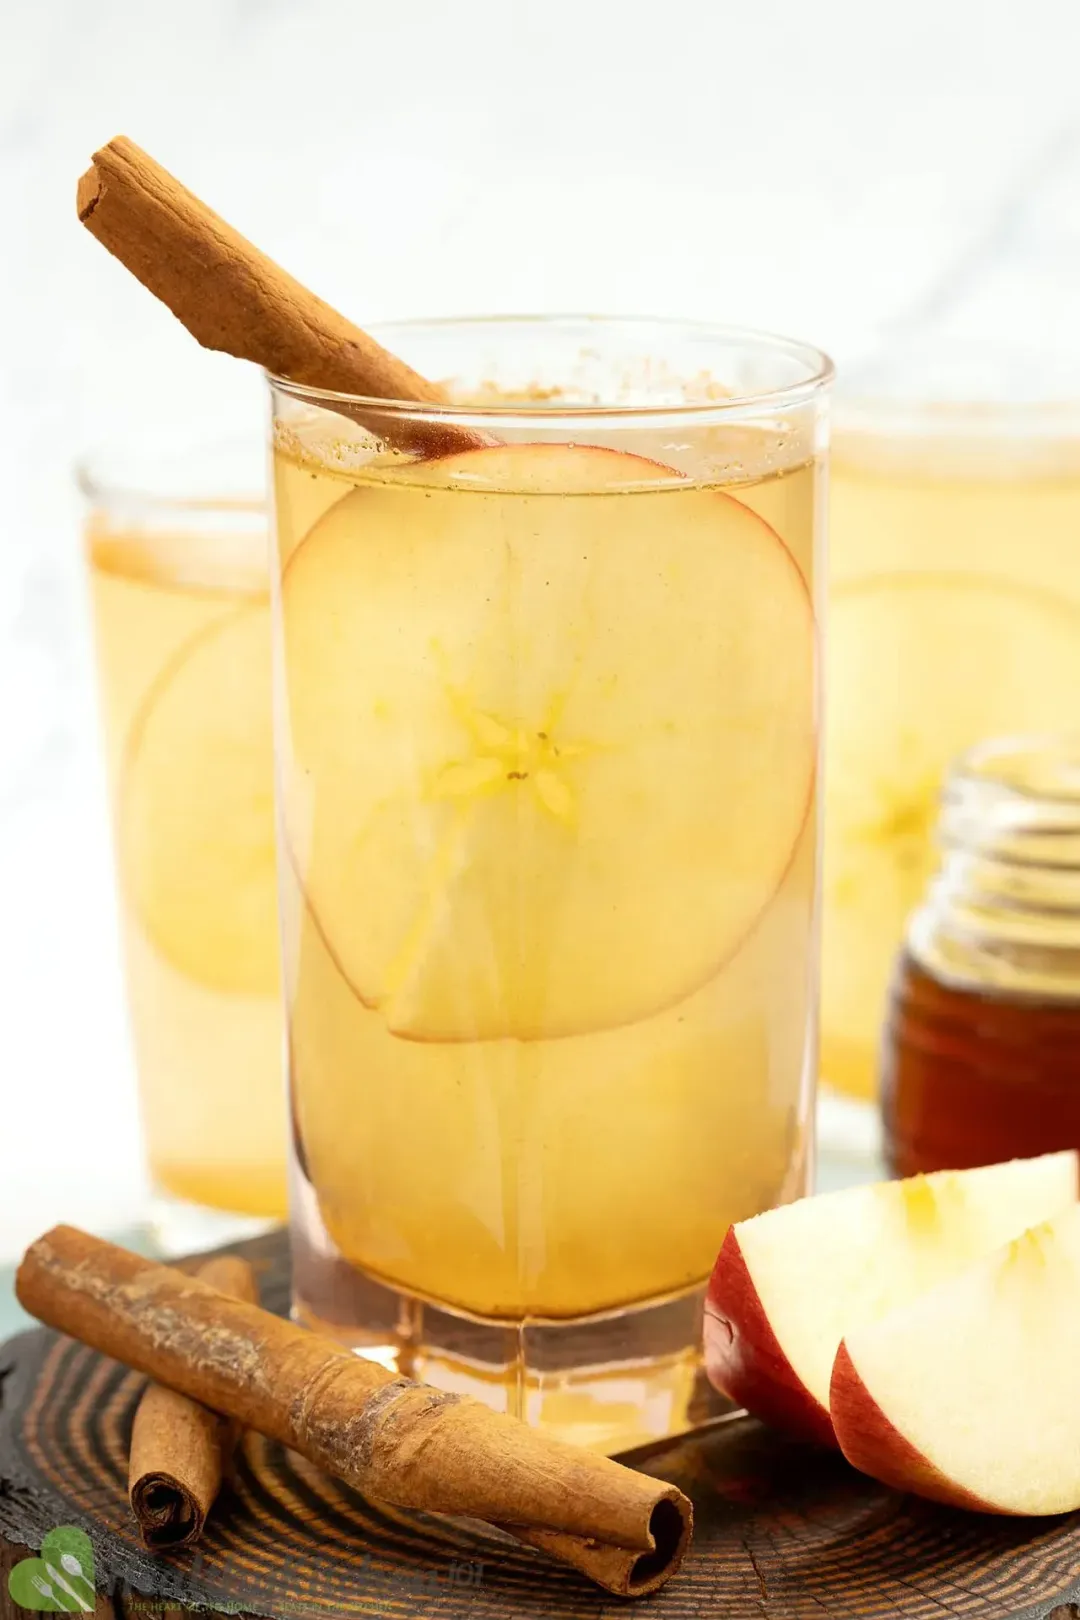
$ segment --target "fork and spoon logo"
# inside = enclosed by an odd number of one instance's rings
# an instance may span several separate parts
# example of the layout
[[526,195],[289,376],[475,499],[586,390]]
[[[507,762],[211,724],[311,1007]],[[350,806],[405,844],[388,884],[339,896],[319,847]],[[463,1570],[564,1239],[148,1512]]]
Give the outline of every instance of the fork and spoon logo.
[[23,1609],[56,1613],[60,1612],[92,1614],[95,1608],[94,1557],[91,1543],[86,1533],[74,1526],[61,1526],[50,1531],[43,1539],[39,1556],[23,1559],[10,1572],[8,1586],[11,1599]]

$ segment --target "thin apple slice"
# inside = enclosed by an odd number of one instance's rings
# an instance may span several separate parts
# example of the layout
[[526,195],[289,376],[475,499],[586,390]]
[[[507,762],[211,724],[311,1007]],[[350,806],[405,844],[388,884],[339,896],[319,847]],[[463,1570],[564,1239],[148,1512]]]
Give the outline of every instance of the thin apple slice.
[[1050,1515],[1080,1509],[1080,1400],[1077,1395],[1077,1347],[1080,1342],[1080,1206],[1075,1206],[1030,1229],[969,1269],[880,1320],[846,1334],[837,1355],[831,1382],[831,1413],[840,1447],[852,1465],[889,1485],[954,1506],[1001,1514]]
[[681,1000],[712,977],[750,931],[780,884],[809,809],[815,762],[814,619],[805,582],[774,530],[734,498],[688,485],[655,462],[594,447],[523,445],[478,450],[360,488],[330,509],[293,554],[282,584],[287,706],[284,806],[288,844],[319,926],[354,993],[402,1037],[432,1041],[566,1036],[635,1021]]
[[268,605],[255,603],[229,610],[181,646],[151,688],[132,729],[122,769],[120,793],[120,859],[125,886],[149,938],[171,964],[197,982],[223,990],[274,995],[279,985],[270,698],[270,641]]
[[[801,1192],[807,1142],[799,1107],[809,990],[806,968],[816,860],[816,829],[808,822],[777,897],[737,957],[686,1001],[643,1022],[556,1041],[416,1042],[392,1036],[378,1011],[366,1010],[340,976],[289,866],[282,873],[285,967],[296,1122],[312,1187],[328,1233],[347,1262],[409,1291],[487,1318],[574,1317],[698,1287],[708,1278],[719,1236],[730,1223]],[[648,1165],[648,1196],[641,1196],[641,1165]]]
[[842,1338],[909,1301],[1032,1226],[1067,1209],[1078,1197],[1078,1155],[1066,1152],[960,1172],[944,1172],[856,1188],[804,1200],[733,1226],[724,1241],[710,1283],[706,1312],[706,1354],[709,1378],[732,1398],[766,1420],[830,1445],[836,1443],[828,1407],[833,1361]]
[[[313,459],[318,448],[324,452],[322,458],[309,460],[302,445],[295,446],[295,456],[278,447],[273,458],[274,504],[278,517],[274,532],[278,567],[284,571],[293,552],[304,540],[324,514],[353,491],[355,486],[347,471],[348,464],[346,448],[332,440],[324,445],[310,447]],[[343,428],[350,426],[342,419]]]

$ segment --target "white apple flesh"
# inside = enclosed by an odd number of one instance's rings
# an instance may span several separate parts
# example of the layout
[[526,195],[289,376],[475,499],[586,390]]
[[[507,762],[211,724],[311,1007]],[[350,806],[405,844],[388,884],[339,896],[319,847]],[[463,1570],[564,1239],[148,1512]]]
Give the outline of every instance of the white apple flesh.
[[744,503],[643,458],[590,446],[527,444],[486,449],[410,468],[408,479],[357,486],[323,515],[291,557],[281,582],[286,686],[282,807],[285,841],[328,949],[354,993],[399,1038],[437,1043],[566,1038],[635,1023],[681,1003],[718,975],[756,926],[781,886],[811,809],[815,771],[814,612],[805,579],[777,533]]
[[1080,1343],[1080,1204],[1029,1230],[965,1271],[882,1319],[846,1334],[837,1356],[831,1382],[831,1414],[841,1450],[855,1467],[885,1483],[954,1506],[1001,1514],[1051,1515],[1080,1509],[1080,1397],[1077,1386],[1077,1348]]
[[1033,1226],[1075,1205],[1078,1194],[1077,1154],[1068,1152],[961,1172],[943,1172],[805,1199],[732,1226],[723,1242],[710,1283],[705,1316],[706,1365],[711,1381],[731,1398],[770,1423],[826,1444],[837,1444],[828,1405],[833,1364],[841,1339],[914,1299]]

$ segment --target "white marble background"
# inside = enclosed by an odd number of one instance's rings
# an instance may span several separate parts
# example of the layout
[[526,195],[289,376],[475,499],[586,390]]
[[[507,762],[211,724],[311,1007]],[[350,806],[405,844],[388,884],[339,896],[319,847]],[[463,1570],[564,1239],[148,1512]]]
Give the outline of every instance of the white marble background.
[[295,272],[360,320],[436,312],[576,308],[684,314],[783,329],[831,347],[842,363],[860,355],[882,324],[918,309],[955,265],[974,267],[958,317],[983,329],[1055,332],[1067,298],[1080,305],[1080,186],[1073,154],[1080,33],[1078,0],[666,0],[186,0],[181,6],[148,0],[2,0],[0,25],[0,706],[0,1259],[54,1217],[106,1226],[135,1218],[144,1198],[119,974],[71,462],[85,444],[196,416],[211,424],[262,408],[258,380],[233,363],[206,356],[75,224],[74,185],[93,147],[120,130],[135,137]]

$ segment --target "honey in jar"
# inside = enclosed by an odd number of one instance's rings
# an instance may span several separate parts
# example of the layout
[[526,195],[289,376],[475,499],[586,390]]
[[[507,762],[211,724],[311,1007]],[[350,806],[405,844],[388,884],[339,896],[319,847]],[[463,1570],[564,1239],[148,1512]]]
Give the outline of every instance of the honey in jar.
[[938,828],[940,862],[923,903],[912,917],[894,975],[882,1049],[882,1100],[887,1162],[895,1176],[964,1167],[1080,1146],[1080,738],[1011,738],[983,743],[960,758],[944,784]]

